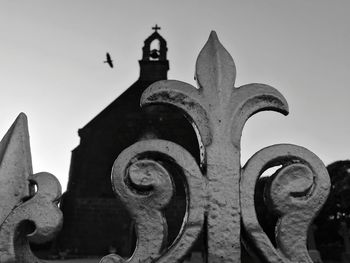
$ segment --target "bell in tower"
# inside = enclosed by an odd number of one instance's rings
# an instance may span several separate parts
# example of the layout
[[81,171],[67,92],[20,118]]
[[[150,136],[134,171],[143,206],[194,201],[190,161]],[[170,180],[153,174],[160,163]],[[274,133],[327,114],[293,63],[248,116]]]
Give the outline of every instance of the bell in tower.
[[160,54],[159,49],[152,49],[150,52],[150,58],[152,58],[154,60],[158,60],[160,58]]
[[161,28],[157,25],[151,28],[155,31],[144,41],[142,60],[139,61],[140,65],[140,80],[149,81],[154,81],[167,79],[167,73],[169,69],[169,63],[167,59],[167,44],[165,40],[158,32]]

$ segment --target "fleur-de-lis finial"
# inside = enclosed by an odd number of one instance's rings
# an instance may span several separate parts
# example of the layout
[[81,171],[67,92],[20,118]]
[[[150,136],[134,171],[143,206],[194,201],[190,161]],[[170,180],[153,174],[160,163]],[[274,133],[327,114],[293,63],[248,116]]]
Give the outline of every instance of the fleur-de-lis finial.
[[[284,97],[275,89],[267,85],[256,83],[235,87],[236,69],[233,59],[219,41],[216,33],[212,32],[207,42],[199,54],[196,64],[196,76],[198,88],[186,83],[174,80],[159,81],[148,87],[141,97],[141,105],[158,104],[168,104],[180,109],[198,132],[198,139],[201,150],[201,162],[199,166],[186,150],[170,142],[159,140],[141,141],[129,147],[118,158],[113,166],[112,181],[116,193],[128,206],[128,194],[132,195],[139,186],[131,185],[129,177],[134,163],[156,161],[168,169],[164,176],[170,176],[173,167],[181,170],[184,175],[184,185],[187,195],[186,216],[179,235],[168,249],[164,250],[160,244],[153,246],[151,242],[143,242],[152,232],[155,222],[151,224],[135,210],[159,212],[158,225],[165,220],[161,215],[161,208],[150,207],[150,203],[158,201],[160,190],[170,186],[153,185],[147,194],[139,194],[138,203],[147,196],[144,203],[128,207],[138,226],[145,231],[139,242],[132,257],[126,261],[115,255],[106,256],[101,262],[155,262],[179,262],[185,255],[198,236],[203,224],[207,243],[208,263],[241,262],[241,221],[251,240],[268,262],[309,262],[310,258],[307,253],[305,236],[308,225],[323,203],[329,187],[326,170],[321,161],[304,148],[292,145],[276,145],[262,150],[249,161],[246,167],[242,168],[240,161],[240,139],[245,122],[255,113],[267,110],[288,114],[288,105]],[[286,239],[275,248],[267,242],[268,239],[254,216],[254,190],[256,182],[265,169],[275,164],[283,166],[273,177],[270,190],[272,202],[281,217],[278,234]],[[296,208],[305,212],[304,216],[296,213],[294,208],[289,211],[294,193],[304,201]],[[291,223],[289,218],[299,221],[295,233],[285,234]],[[279,199],[279,189],[283,188],[282,182],[290,182],[291,187],[284,189],[283,196]],[[160,176],[156,170],[152,173],[147,170],[147,176]],[[140,180],[145,176],[139,171]],[[291,244],[295,244],[299,250],[295,249]]]
[[261,84],[249,84],[235,89],[236,68],[232,58],[219,41],[216,33],[212,32],[207,42],[198,56],[196,64],[196,77],[198,84],[198,89],[188,84],[177,81],[161,81],[153,84],[142,94],[141,105],[160,103],[170,104],[179,108],[187,115],[200,134],[200,139],[204,145],[203,160],[206,171],[204,175],[207,180],[208,190],[208,209],[207,213],[209,258],[211,262],[229,262],[234,258],[240,258],[240,243],[238,239],[224,237],[221,233],[225,233],[229,236],[240,236],[240,207],[239,200],[240,162],[240,138],[243,127],[247,119],[255,113],[264,110],[274,110],[284,114],[288,114],[288,104],[282,95],[272,87]]

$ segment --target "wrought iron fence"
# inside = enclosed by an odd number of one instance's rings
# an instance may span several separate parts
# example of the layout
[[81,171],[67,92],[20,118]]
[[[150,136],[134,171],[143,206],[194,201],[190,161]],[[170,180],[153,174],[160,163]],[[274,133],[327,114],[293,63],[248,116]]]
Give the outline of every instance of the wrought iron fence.
[[[181,262],[188,253],[201,232],[205,232],[207,245],[206,260],[211,263],[241,262],[241,245],[250,246],[257,256],[267,262],[312,262],[306,246],[308,228],[327,198],[330,186],[329,177],[324,165],[318,157],[306,149],[296,145],[284,144],[270,146],[261,150],[252,156],[243,168],[240,162],[240,140],[243,127],[248,118],[259,111],[272,110],[286,115],[288,111],[287,101],[276,89],[264,84],[251,84],[235,87],[236,70],[233,59],[218,40],[213,31],[199,55],[196,64],[196,77],[198,88],[183,82],[171,80],[160,81],[153,84],[142,94],[141,105],[160,104],[172,105],[182,110],[197,132],[201,153],[201,161],[199,165],[187,150],[172,142],[158,139],[139,141],[122,152],[112,167],[112,184],[114,191],[127,208],[135,222],[137,241],[135,251],[128,260],[114,254],[103,257],[100,262]],[[59,183],[53,175],[46,173],[33,174],[26,117],[21,113],[0,143],[0,208],[0,262],[41,262],[30,250],[28,240],[45,241],[52,239],[62,225],[62,215],[57,205],[61,192]],[[165,245],[167,226],[163,211],[174,193],[171,172],[175,169],[181,173],[186,194],[186,211],[179,235],[169,247]],[[270,240],[258,221],[254,199],[255,188],[260,176],[268,169],[276,166],[281,166],[271,177],[266,187],[266,204],[279,216],[275,228],[275,244]]]

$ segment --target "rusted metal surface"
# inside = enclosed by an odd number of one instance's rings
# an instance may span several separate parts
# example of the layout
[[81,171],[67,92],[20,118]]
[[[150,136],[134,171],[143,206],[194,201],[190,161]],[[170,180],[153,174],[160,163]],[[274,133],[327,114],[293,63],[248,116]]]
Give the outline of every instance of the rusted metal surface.
[[[0,202],[1,207],[0,218],[0,263],[20,262],[42,262],[33,255],[29,247],[28,239],[34,242],[41,243],[51,240],[60,229],[62,222],[62,215],[57,205],[57,201],[61,194],[61,188],[59,182],[53,175],[46,173],[41,173],[33,174],[32,169],[28,130],[26,116],[21,113],[0,143],[0,179],[1,183],[0,194],[1,197]],[[33,184],[37,186],[37,190],[35,193]]]
[[[132,146],[118,158],[114,166],[112,179],[115,191],[128,207],[137,223],[138,241],[146,240],[145,244],[138,242],[135,252],[130,259],[125,260],[113,255],[105,257],[101,262],[151,262],[180,262],[185,250],[173,250],[184,236],[180,233],[174,244],[167,249],[162,249],[162,240],[166,229],[164,217],[150,220],[141,220],[147,217],[140,214],[153,212],[154,207],[150,207],[151,200],[147,199],[147,207],[131,201],[136,196],[125,194],[125,189],[132,188],[139,198],[149,198],[140,192],[156,180],[159,168],[152,163],[153,168],[141,169],[141,164],[137,167],[150,175],[129,175],[139,161],[137,156],[146,156],[152,160],[161,163],[158,156],[146,153],[167,152],[182,170],[188,171],[187,182],[193,177],[200,182],[197,188],[192,188],[191,184],[187,184],[188,201],[198,191],[204,191],[200,206],[188,206],[187,214],[195,213],[200,219],[195,226],[200,229],[204,218],[208,249],[207,254],[208,262],[241,262],[241,219],[249,237],[267,262],[311,262],[306,249],[307,228],[327,197],[329,188],[329,180],[327,172],[323,164],[315,155],[303,148],[291,145],[278,145],[267,148],[255,154],[242,171],[240,160],[240,139],[244,125],[248,118],[259,111],[272,110],[288,115],[288,106],[286,100],[276,89],[264,84],[250,84],[234,88],[236,73],[235,65],[232,58],[219,41],[214,31],[198,57],[196,65],[196,77],[198,88],[183,82],[172,80],[160,81],[153,84],[142,94],[141,105],[158,104],[169,104],[182,110],[197,131],[203,156],[199,168],[192,159],[182,163],[172,156],[176,152],[183,156],[190,156],[185,150],[171,143],[157,140],[145,141]],[[270,205],[280,217],[276,231],[277,248],[273,246],[258,223],[255,212],[254,195],[255,184],[262,172],[270,166],[276,164],[284,166],[271,178],[270,191]],[[196,229],[195,234],[183,241],[182,246],[190,247],[200,230]],[[185,223],[181,231],[186,231],[190,226]],[[128,178],[132,178],[130,184],[126,183]],[[159,213],[161,206],[155,210]],[[139,230],[142,225],[144,232]],[[139,186],[133,186],[136,181]],[[157,230],[151,230],[157,225]],[[184,222],[189,222],[185,217]]]

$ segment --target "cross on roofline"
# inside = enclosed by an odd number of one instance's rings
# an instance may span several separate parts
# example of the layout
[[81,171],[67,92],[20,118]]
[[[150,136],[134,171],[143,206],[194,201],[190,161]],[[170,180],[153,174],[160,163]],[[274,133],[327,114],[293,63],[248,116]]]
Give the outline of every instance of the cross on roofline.
[[154,29],[156,33],[158,29],[159,30],[162,28],[160,27],[156,24],[153,28],[152,26],[153,31]]

